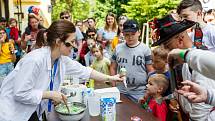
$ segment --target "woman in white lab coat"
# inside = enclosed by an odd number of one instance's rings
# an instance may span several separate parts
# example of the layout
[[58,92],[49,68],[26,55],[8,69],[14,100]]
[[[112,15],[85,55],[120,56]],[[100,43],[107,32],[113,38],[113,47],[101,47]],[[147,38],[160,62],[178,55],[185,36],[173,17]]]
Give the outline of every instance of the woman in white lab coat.
[[44,110],[53,111],[52,102],[53,101],[57,103],[62,102],[62,96],[66,97],[59,90],[59,86],[64,77],[65,74],[76,75],[74,76],[85,78],[91,78],[97,80],[102,80],[106,81],[115,80],[122,80],[117,76],[108,76],[83,66],[77,62],[72,60],[68,57],[75,42],[75,26],[71,22],[63,20],[59,20],[54,22],[47,30],[47,46],[35,50],[29,53],[22,58],[19,62],[14,70],[3,80],[0,92],[0,121],[28,121],[32,118],[32,114],[36,114],[36,117],[40,117]]

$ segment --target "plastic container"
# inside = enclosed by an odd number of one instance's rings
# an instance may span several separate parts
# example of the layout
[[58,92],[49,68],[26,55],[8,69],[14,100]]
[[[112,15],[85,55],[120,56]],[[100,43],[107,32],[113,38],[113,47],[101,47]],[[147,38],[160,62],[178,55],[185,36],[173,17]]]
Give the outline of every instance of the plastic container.
[[101,98],[100,103],[101,101],[100,105],[101,115],[102,121],[116,121],[116,99],[114,98]]

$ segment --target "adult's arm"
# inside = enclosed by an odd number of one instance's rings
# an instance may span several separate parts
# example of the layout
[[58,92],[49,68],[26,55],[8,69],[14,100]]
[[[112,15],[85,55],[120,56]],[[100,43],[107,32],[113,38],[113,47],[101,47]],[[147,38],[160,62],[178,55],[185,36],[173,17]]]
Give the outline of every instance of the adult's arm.
[[[168,61],[171,67],[172,66],[179,64],[183,64],[181,63],[187,62],[188,64],[192,69],[197,71],[203,75],[209,78],[214,79],[215,79],[215,74],[213,73],[215,70],[215,66],[214,62],[215,58],[215,53],[206,50],[194,49],[184,49],[186,50],[180,49],[173,49],[168,55]],[[172,61],[173,63],[174,61],[174,65],[173,65]],[[174,59],[175,61],[172,60]]]
[[67,57],[65,57],[66,67],[66,74],[75,75],[78,77],[86,78],[87,79],[91,78],[92,79],[100,81],[120,81],[123,79],[119,78],[119,75],[111,76],[104,74],[92,69],[93,68],[87,67],[86,67],[82,65],[76,61],[74,61]]
[[[40,72],[40,68],[38,64],[37,65],[36,60],[32,59],[27,59],[23,58],[23,59],[20,65],[22,66],[20,67],[16,67],[14,71],[17,71],[16,76],[16,78],[14,78],[14,86],[13,91],[14,95],[14,99],[19,102],[25,104],[29,104],[36,105],[40,103],[42,99],[43,91],[38,89],[35,89],[34,87],[38,82],[37,78]],[[38,80],[41,81],[43,80]]]
[[215,54],[214,52],[206,51],[207,50],[193,49],[195,50],[191,50],[187,53],[186,58],[186,60],[185,60],[191,68],[206,76],[207,77],[212,78],[210,79],[215,79],[215,73],[214,75],[215,69],[215,62],[214,64],[215,58]]

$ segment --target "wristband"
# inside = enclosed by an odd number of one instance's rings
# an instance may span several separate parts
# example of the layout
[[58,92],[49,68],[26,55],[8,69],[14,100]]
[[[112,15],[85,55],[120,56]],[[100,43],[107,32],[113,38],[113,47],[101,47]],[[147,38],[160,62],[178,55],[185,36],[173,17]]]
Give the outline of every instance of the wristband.
[[180,50],[179,55],[179,57],[183,60],[185,60],[185,54],[187,50]]
[[190,50],[191,49],[187,49],[184,55],[184,60],[186,63],[186,57],[188,53]]

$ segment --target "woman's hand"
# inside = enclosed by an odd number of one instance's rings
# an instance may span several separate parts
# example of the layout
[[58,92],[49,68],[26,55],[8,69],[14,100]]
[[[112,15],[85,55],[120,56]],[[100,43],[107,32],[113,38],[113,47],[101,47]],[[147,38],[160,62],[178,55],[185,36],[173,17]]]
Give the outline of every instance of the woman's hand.
[[64,103],[63,98],[67,101],[67,97],[62,93],[57,91],[52,91],[51,93],[52,97],[51,98],[54,102],[58,104],[59,103],[63,103],[63,101]]
[[181,89],[177,90],[177,92],[187,98],[190,102],[195,103],[206,102],[207,98],[207,90],[199,85],[200,84],[197,84],[188,80],[184,81],[181,83],[184,85]]
[[24,41],[27,42],[29,40],[31,40],[32,36],[31,35],[27,35],[26,33]]
[[56,91],[44,91],[43,94],[43,99],[52,99],[54,102],[54,104],[63,103],[63,97],[67,102],[67,98],[63,93]]

